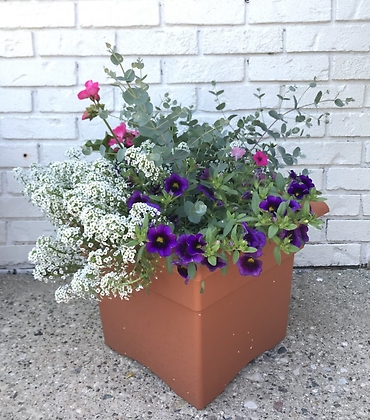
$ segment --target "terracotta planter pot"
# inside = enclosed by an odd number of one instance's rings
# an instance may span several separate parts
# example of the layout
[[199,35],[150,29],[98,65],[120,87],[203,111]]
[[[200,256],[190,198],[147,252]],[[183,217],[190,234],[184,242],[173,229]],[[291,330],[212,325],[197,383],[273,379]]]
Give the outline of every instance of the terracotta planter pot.
[[[212,274],[204,267],[200,267],[195,278],[185,285],[183,279],[176,273],[170,274],[164,269],[159,278],[150,285],[149,295],[143,291],[134,294],[129,301],[105,298],[99,303],[105,343],[119,353],[135,360],[146,366],[157,375],[177,394],[198,409],[202,409],[223,391],[240,370],[256,357],[277,345],[286,336],[290,296],[293,260],[293,256],[283,255],[282,264],[277,266],[273,256],[273,245],[268,244],[264,249],[262,274],[258,277],[246,277],[240,276],[236,266],[230,265],[226,277],[218,270]],[[322,215],[328,210],[324,203],[314,207],[315,214]],[[201,281],[205,279],[205,292],[200,294]]]

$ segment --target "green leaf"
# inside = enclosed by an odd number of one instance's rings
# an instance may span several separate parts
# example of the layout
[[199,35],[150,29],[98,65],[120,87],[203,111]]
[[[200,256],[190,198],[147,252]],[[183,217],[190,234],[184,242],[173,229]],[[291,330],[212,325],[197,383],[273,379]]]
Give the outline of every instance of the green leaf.
[[200,292],[201,294],[204,293],[205,289],[205,283],[203,279],[201,282]]
[[189,264],[187,268],[188,270],[188,275],[190,279],[193,279],[195,277],[196,273],[196,265],[193,262],[189,263]]
[[255,191],[253,191],[251,203],[251,207],[254,214],[257,215],[260,213],[260,207],[259,209],[260,199],[258,193]]
[[125,156],[126,150],[125,148],[120,148],[117,153],[116,158],[118,162],[122,162],[123,161]]
[[130,69],[125,72],[124,77],[125,81],[129,83],[133,82],[135,78],[135,72],[131,69]]
[[280,248],[276,245],[274,249],[274,257],[278,265],[282,264],[281,263],[281,253]]
[[278,226],[276,225],[270,225],[268,229],[268,238],[270,239],[274,237],[278,231]]
[[315,105],[317,105],[320,101],[322,97],[322,91],[319,91],[316,96],[314,100]]
[[216,256],[211,256],[207,258],[209,264],[213,266],[216,266],[217,262],[217,260]]
[[237,250],[233,252],[232,259],[234,265],[236,264],[238,260],[240,255],[239,250],[238,252]]
[[338,98],[339,99],[337,99],[334,101],[335,105],[339,107],[343,107],[344,105],[343,101],[342,100]]

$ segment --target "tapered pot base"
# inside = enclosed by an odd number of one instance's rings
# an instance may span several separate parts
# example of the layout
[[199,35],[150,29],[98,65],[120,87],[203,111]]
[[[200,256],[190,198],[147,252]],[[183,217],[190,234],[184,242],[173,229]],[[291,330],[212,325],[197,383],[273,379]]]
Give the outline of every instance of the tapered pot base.
[[[220,394],[241,369],[257,356],[277,345],[286,336],[292,274],[293,256],[285,256],[281,265],[276,265],[273,258],[273,246],[269,244],[264,248],[264,270],[259,277],[240,277],[236,265],[230,265],[226,277],[218,270],[211,274],[206,268],[198,270],[196,278],[185,285],[182,278],[176,273],[170,275],[165,271],[150,285],[149,294],[144,291],[135,294],[127,301],[116,298],[105,298],[99,303],[105,342],[110,347],[122,355],[132,358],[147,367],[158,376],[177,394],[198,409],[202,409]],[[201,280],[205,280],[205,292],[200,294]]]

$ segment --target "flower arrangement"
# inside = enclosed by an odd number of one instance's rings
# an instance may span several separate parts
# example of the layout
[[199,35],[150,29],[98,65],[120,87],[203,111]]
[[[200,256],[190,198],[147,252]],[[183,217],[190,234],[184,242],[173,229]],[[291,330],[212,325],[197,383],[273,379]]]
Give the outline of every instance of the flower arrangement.
[[[212,91],[220,117],[212,123],[197,121],[191,108],[182,106],[166,93],[159,107],[152,103],[143,71],[144,64],[140,58],[127,69],[123,68],[123,57],[107,43],[111,61],[122,73],[104,69],[120,92],[124,102],[117,125],[109,123],[114,117],[101,101],[99,84],[90,80],[78,95],[78,99],[91,101],[81,118],[88,121],[100,116],[107,130],[103,139],[86,142],[81,151],[86,155],[98,150],[101,156],[95,160],[87,159],[75,150],[68,151],[69,160],[52,163],[45,167],[34,163],[28,171],[15,169],[18,178],[24,185],[24,194],[41,209],[56,227],[56,235],[51,237],[41,236],[28,258],[35,264],[34,277],[41,280],[67,280],[56,290],[56,300],[61,302],[76,297],[118,296],[128,299],[131,293],[147,287],[165,265],[170,272],[174,268],[186,283],[194,277],[199,265],[205,265],[210,271],[221,270],[226,273],[228,264],[235,264],[242,276],[259,276],[263,267],[259,258],[267,241],[275,243],[275,259],[280,262],[280,253],[295,253],[307,242],[308,225],[319,228],[321,223],[311,211],[310,202],[323,200],[306,172],[300,174],[282,169],[282,162],[288,165],[295,164],[301,152],[298,147],[290,154],[278,143],[278,139],[304,135],[304,129],[327,120],[328,112],[313,118],[307,110],[318,107],[322,101],[331,101],[341,107],[352,99],[326,99],[320,90],[312,103],[301,105],[302,97],[297,97],[296,87],[289,87],[286,96],[278,95],[281,105],[293,101],[292,108],[266,109],[262,106],[263,94],[259,89],[256,94],[261,103],[260,109],[244,117],[224,114],[225,103],[221,102],[222,92],[214,82]],[[317,84],[313,81],[307,89],[313,89]],[[165,264],[158,264],[163,257]]]

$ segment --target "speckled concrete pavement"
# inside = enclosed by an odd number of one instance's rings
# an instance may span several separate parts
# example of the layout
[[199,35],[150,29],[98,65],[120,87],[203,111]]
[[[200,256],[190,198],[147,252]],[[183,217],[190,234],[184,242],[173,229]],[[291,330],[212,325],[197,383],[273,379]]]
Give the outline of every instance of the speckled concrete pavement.
[[203,410],[198,411],[172,392],[161,380],[140,364],[117,354],[104,344],[97,306],[93,302],[77,301],[68,304],[55,304],[54,299],[54,286],[34,281],[31,275],[0,274],[0,419],[5,420],[73,420],[184,419],[231,420],[252,419],[353,420],[370,418],[370,271],[363,269],[334,269],[295,269],[294,274],[289,326],[287,336],[277,347],[262,355],[245,367],[229,385],[224,392]]

